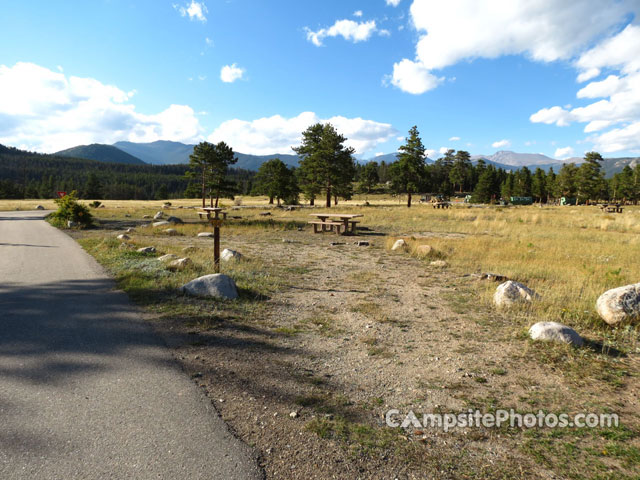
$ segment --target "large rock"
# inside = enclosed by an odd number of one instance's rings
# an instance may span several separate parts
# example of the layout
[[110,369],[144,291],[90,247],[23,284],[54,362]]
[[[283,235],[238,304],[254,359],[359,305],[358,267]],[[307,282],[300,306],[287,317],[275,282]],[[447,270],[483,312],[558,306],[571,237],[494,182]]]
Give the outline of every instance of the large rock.
[[146,247],[140,248],[137,250],[137,252],[142,253],[156,253],[156,248],[152,246],[148,246],[150,247]]
[[125,234],[121,234],[117,236],[117,239],[125,241],[130,239],[131,238],[127,235]]
[[175,236],[178,235],[178,231],[172,228],[171,228],[164,230],[165,233],[171,236]]
[[640,283],[638,283],[612,289],[607,291],[598,298],[596,305],[597,311],[604,321],[610,325],[614,325],[622,323],[632,323],[640,321]]
[[391,250],[393,251],[402,250],[406,250],[407,248],[407,243],[402,239],[398,239],[393,245]]
[[180,218],[173,216],[171,216],[166,219],[169,223],[176,224],[182,224],[184,223]]
[[181,287],[180,291],[189,295],[201,297],[211,297],[225,299],[233,299],[238,298],[238,292],[234,280],[229,276],[222,274],[213,274],[200,277],[193,280]]
[[36,205],[36,210],[45,210],[44,206],[40,205],[38,205],[37,207]]
[[158,222],[153,222],[152,226],[155,228],[155,227],[159,227],[169,225],[171,224],[167,221],[156,221]]
[[198,237],[212,237],[215,235],[211,232],[202,232],[197,234]]
[[163,218],[164,217],[164,213],[162,211],[158,211],[154,216],[153,219],[155,220],[159,220]]
[[234,250],[230,249],[224,249],[221,254],[221,259],[224,261],[240,260],[244,256],[238,252]]
[[157,260],[164,262],[174,261],[174,260],[178,259],[178,256],[174,254],[167,254],[157,258]]
[[530,302],[534,299],[540,298],[538,294],[520,282],[508,281],[499,285],[497,288],[493,298],[494,302],[497,306],[509,306],[523,302]]
[[570,344],[576,346],[582,346],[584,342],[580,335],[574,330],[574,329],[556,322],[538,322],[529,329],[529,335],[533,340],[537,340],[559,342]]

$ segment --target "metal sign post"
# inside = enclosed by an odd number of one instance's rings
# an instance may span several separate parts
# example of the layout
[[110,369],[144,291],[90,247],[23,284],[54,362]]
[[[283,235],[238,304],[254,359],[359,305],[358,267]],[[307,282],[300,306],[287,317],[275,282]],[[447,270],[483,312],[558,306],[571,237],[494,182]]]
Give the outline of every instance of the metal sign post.
[[[209,221],[213,227],[214,231],[214,273],[220,273],[220,227],[222,224],[222,220],[219,216],[219,212],[223,209],[221,208],[202,208],[207,213],[207,217]],[[213,218],[210,216],[213,212]]]

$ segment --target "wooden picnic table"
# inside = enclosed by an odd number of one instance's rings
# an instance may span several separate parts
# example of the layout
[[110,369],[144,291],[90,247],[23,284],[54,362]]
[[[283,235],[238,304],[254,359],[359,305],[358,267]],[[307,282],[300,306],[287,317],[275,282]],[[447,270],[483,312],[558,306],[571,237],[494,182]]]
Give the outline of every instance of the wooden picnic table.
[[617,204],[613,203],[614,204],[603,204],[598,206],[604,211],[608,213],[622,213],[623,211],[623,207],[621,204]]
[[[340,235],[342,227],[344,229],[344,233],[350,232],[355,234],[356,232],[358,222],[355,218],[363,217],[362,214],[329,213],[328,213],[314,213],[309,215],[320,219],[316,221],[310,221],[309,223],[314,225],[314,233],[318,233],[327,231],[327,227],[329,227],[329,231],[333,231],[334,227],[336,227],[336,232]],[[319,226],[322,229],[319,231]]]

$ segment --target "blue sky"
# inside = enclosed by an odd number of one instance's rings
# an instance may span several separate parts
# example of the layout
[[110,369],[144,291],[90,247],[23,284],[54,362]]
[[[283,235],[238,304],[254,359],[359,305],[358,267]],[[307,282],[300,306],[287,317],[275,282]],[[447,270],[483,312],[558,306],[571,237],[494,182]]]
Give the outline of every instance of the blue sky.
[[47,152],[93,142],[173,140],[187,142],[224,140],[241,153],[290,153],[304,128],[315,121],[331,121],[349,140],[362,158],[395,151],[411,125],[417,125],[432,158],[445,148],[464,149],[474,154],[491,154],[498,150],[541,153],[563,159],[595,149],[608,156],[638,156],[640,149],[640,29],[636,22],[640,1],[575,0],[571,2],[511,0],[387,0],[349,1],[165,0],[25,1],[4,4],[0,21],[0,143]]

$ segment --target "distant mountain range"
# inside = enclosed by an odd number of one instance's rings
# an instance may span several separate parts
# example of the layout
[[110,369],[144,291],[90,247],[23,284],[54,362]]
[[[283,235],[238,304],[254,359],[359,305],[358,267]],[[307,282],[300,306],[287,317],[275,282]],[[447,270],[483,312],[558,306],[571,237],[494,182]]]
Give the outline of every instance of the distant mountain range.
[[114,146],[101,144],[92,144],[90,145],[83,145],[60,151],[54,154],[58,156],[94,160],[107,163],[118,163],[134,165],[145,165],[144,161]]
[[[112,163],[168,165],[189,163],[189,157],[193,151],[194,145],[168,141],[158,141],[149,143],[118,142],[113,145],[96,144],[85,146],[80,146],[58,152],[57,155],[95,160]],[[557,173],[563,164],[572,162],[578,164],[582,163],[582,158],[576,157],[561,161],[546,156],[542,154],[520,153],[509,151],[499,151],[492,155],[472,155],[471,159],[474,164],[481,159],[500,168],[507,170],[516,170],[525,166],[531,169],[540,168],[547,170],[552,167]],[[236,153],[238,161],[233,168],[237,168],[256,171],[264,161],[279,157],[287,166],[297,166],[299,162],[299,156],[287,154],[256,155]],[[627,165],[634,167],[640,162],[640,158],[626,157],[622,158],[607,158],[602,164],[607,178],[619,172]],[[359,160],[361,164],[372,160],[389,163],[394,162],[398,153],[390,153],[369,159]]]

